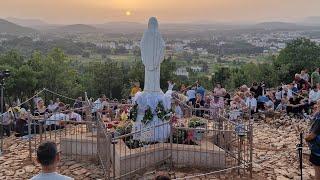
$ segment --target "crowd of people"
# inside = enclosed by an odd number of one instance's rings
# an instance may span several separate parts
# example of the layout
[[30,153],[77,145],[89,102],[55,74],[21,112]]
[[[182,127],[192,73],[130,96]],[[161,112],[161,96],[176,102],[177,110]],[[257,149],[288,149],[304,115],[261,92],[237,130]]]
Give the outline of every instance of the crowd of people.
[[[221,83],[216,83],[212,90],[206,90],[198,81],[189,86],[183,85],[177,90],[174,82],[168,80],[168,91],[173,91],[173,97],[172,106],[176,116],[180,119],[189,113],[186,109],[193,106],[193,115],[202,117],[207,116],[212,119],[217,117],[222,114],[228,116],[230,120],[234,120],[244,112],[252,114],[259,113],[277,112],[302,118],[314,118],[319,123],[313,123],[310,132],[305,139],[309,142],[319,139],[319,145],[320,143],[320,79],[319,68],[316,68],[311,74],[305,69],[295,75],[290,83],[282,84],[278,87],[274,88],[267,88],[264,82],[253,82],[250,87],[243,85],[235,91],[229,92],[225,89]],[[2,123],[1,134],[9,136],[14,131],[16,136],[23,136],[29,133],[27,124],[29,119],[36,120],[43,124],[45,128],[54,129],[64,128],[64,121],[82,121],[88,112],[85,110],[82,97],[78,97],[71,106],[62,102],[58,97],[55,101],[49,100],[47,107],[44,100],[40,97],[35,97],[33,106],[27,103],[20,105],[14,101],[11,106],[5,103],[5,113],[2,114]],[[134,83],[133,87],[130,92],[130,98],[118,101],[117,99],[110,100],[103,93],[97,100],[89,99],[92,103],[92,108],[89,112],[93,114],[100,113],[108,115],[112,119],[126,120],[130,118],[130,110],[136,94],[142,91],[139,83]],[[316,171],[316,175],[320,176],[320,162],[320,155],[313,155],[320,154],[320,147],[310,150],[315,153],[310,157],[310,161],[315,165]],[[44,144],[50,148],[54,148],[52,144]]]
[[[290,114],[304,118],[311,115],[313,106],[320,100],[320,82],[319,67],[312,72],[310,76],[305,68],[299,73],[295,74],[291,83],[283,84],[275,89],[267,88],[264,82],[253,82],[251,86],[243,85],[233,92],[229,92],[218,82],[212,90],[206,90],[198,81],[189,86],[181,85],[179,90],[174,89],[175,83],[168,81],[168,91],[174,91],[174,98],[172,104],[176,117],[181,118],[188,113],[182,105],[195,108],[193,115],[198,116],[207,116],[212,119],[222,114],[227,114],[231,120],[236,119],[242,112],[249,112],[253,114],[260,112],[277,112]],[[67,105],[58,98],[54,101],[50,100],[46,107],[45,102],[41,97],[34,97],[34,106],[27,103],[17,107],[18,103],[12,103],[11,107],[5,103],[6,113],[2,115],[2,134],[10,135],[12,130],[16,131],[16,136],[22,136],[26,134],[26,126],[29,116],[27,111],[31,112],[32,119],[46,119],[45,125],[54,128],[60,128],[64,126],[58,121],[67,120],[82,121],[85,114],[83,107],[83,102],[82,97],[78,97],[74,102],[73,106]],[[116,99],[110,100],[103,94],[95,101],[91,99],[93,107],[91,111],[93,114],[98,112],[109,115],[113,119],[125,120],[129,118],[130,106],[134,100],[136,93],[141,92],[140,84],[136,82],[130,92],[130,98],[119,101]]]
[[[251,114],[269,112],[277,112],[304,118],[312,114],[312,108],[316,102],[320,100],[320,82],[319,67],[314,70],[310,76],[305,68],[299,73],[295,74],[292,81],[287,84],[283,84],[275,89],[271,88],[267,88],[264,82],[256,83],[258,82],[253,82],[251,86],[243,85],[233,92],[229,92],[219,83],[216,84],[213,90],[205,90],[198,81],[189,87],[182,85],[179,91],[178,99],[183,102],[186,102],[187,105],[199,110],[194,111],[194,115],[201,116],[208,115],[203,109],[208,109],[210,118],[218,117],[218,114],[222,114],[228,112],[230,119],[234,119],[242,113],[240,112],[250,112]],[[172,87],[172,82],[169,82],[169,87]]]
[[54,103],[52,100],[50,100],[48,106],[45,106],[45,101],[40,97],[33,98],[34,104],[26,103],[19,105],[19,103],[13,102],[11,107],[7,104],[5,104],[5,111],[2,115],[1,123],[2,127],[0,132],[3,137],[5,135],[9,137],[11,134],[11,132],[15,132],[15,136],[19,137],[28,134],[28,120],[32,119],[33,121],[37,121],[37,123],[32,123],[31,132],[36,134],[39,130],[39,124],[43,125],[45,128],[52,129],[57,129],[65,127],[63,121],[76,121],[80,122],[84,117],[85,113],[83,108],[82,97],[78,97],[75,101],[72,107],[62,102],[58,97]]

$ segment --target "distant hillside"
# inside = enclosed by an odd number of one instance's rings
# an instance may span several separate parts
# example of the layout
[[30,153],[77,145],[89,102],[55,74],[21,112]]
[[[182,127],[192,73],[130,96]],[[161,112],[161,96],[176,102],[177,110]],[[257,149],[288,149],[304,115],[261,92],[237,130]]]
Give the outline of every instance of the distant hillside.
[[101,31],[97,28],[93,26],[82,24],[75,24],[71,25],[61,26],[60,27],[53,29],[49,30],[52,32],[54,32],[59,33],[57,32],[66,33],[92,33]]
[[37,19],[23,19],[11,17],[9,17],[5,19],[11,22],[19,25],[22,26],[34,28],[37,27],[47,26],[49,25],[45,22]]
[[109,22],[107,23],[94,25],[98,28],[104,29],[106,32],[113,33],[125,33],[140,32],[144,30],[147,26],[144,24],[139,23],[135,22]]
[[17,35],[28,34],[36,33],[37,31],[31,28],[21,26],[8,21],[3,19],[0,19],[0,33],[5,33]]
[[305,28],[304,26],[295,24],[295,23],[279,22],[262,22],[264,23],[260,23],[253,26],[256,28],[267,29],[296,29]]
[[320,16],[312,16],[314,17],[309,17],[305,18],[303,22],[301,23],[312,25],[318,25],[319,27],[320,23]]

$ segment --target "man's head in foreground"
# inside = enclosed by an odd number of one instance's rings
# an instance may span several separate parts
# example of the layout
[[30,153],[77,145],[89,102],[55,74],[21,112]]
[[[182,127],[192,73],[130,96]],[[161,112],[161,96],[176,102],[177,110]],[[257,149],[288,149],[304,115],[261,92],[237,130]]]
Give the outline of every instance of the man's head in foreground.
[[58,150],[57,152],[57,147],[55,143],[53,142],[44,142],[38,147],[37,152],[37,160],[41,165],[44,171],[46,171],[55,170],[56,166],[60,159],[60,156]]
[[37,161],[41,164],[42,168],[42,172],[30,179],[33,180],[52,180],[50,179],[59,180],[73,180],[73,178],[59,174],[56,171],[57,165],[60,160],[60,153],[58,152],[56,144],[53,142],[45,142],[40,145],[39,146],[37,150]]

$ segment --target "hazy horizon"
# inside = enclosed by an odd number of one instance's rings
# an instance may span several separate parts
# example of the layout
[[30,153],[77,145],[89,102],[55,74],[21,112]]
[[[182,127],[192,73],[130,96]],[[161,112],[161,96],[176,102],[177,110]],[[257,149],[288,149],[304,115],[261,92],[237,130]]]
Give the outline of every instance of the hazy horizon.
[[155,16],[163,23],[215,23],[219,22],[238,23],[250,23],[268,21],[280,21],[291,22],[302,21],[304,18],[312,16],[320,16],[319,8],[320,4],[319,0],[260,0],[176,0],[172,1],[168,0],[66,0],[29,0],[25,1],[17,0],[1,0],[0,13],[0,18],[6,18],[10,17],[24,19],[38,19],[51,24],[95,24],[118,21],[125,22],[141,22],[145,23],[150,16]]

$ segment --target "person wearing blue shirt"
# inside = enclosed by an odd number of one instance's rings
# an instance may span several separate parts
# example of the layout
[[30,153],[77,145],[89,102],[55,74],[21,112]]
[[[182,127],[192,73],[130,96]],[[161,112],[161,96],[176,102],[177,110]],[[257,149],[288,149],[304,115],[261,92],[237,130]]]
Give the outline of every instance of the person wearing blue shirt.
[[201,95],[202,97],[203,100],[205,96],[205,89],[202,87],[204,86],[202,86],[198,83],[197,82],[198,87],[197,85],[196,93]]

